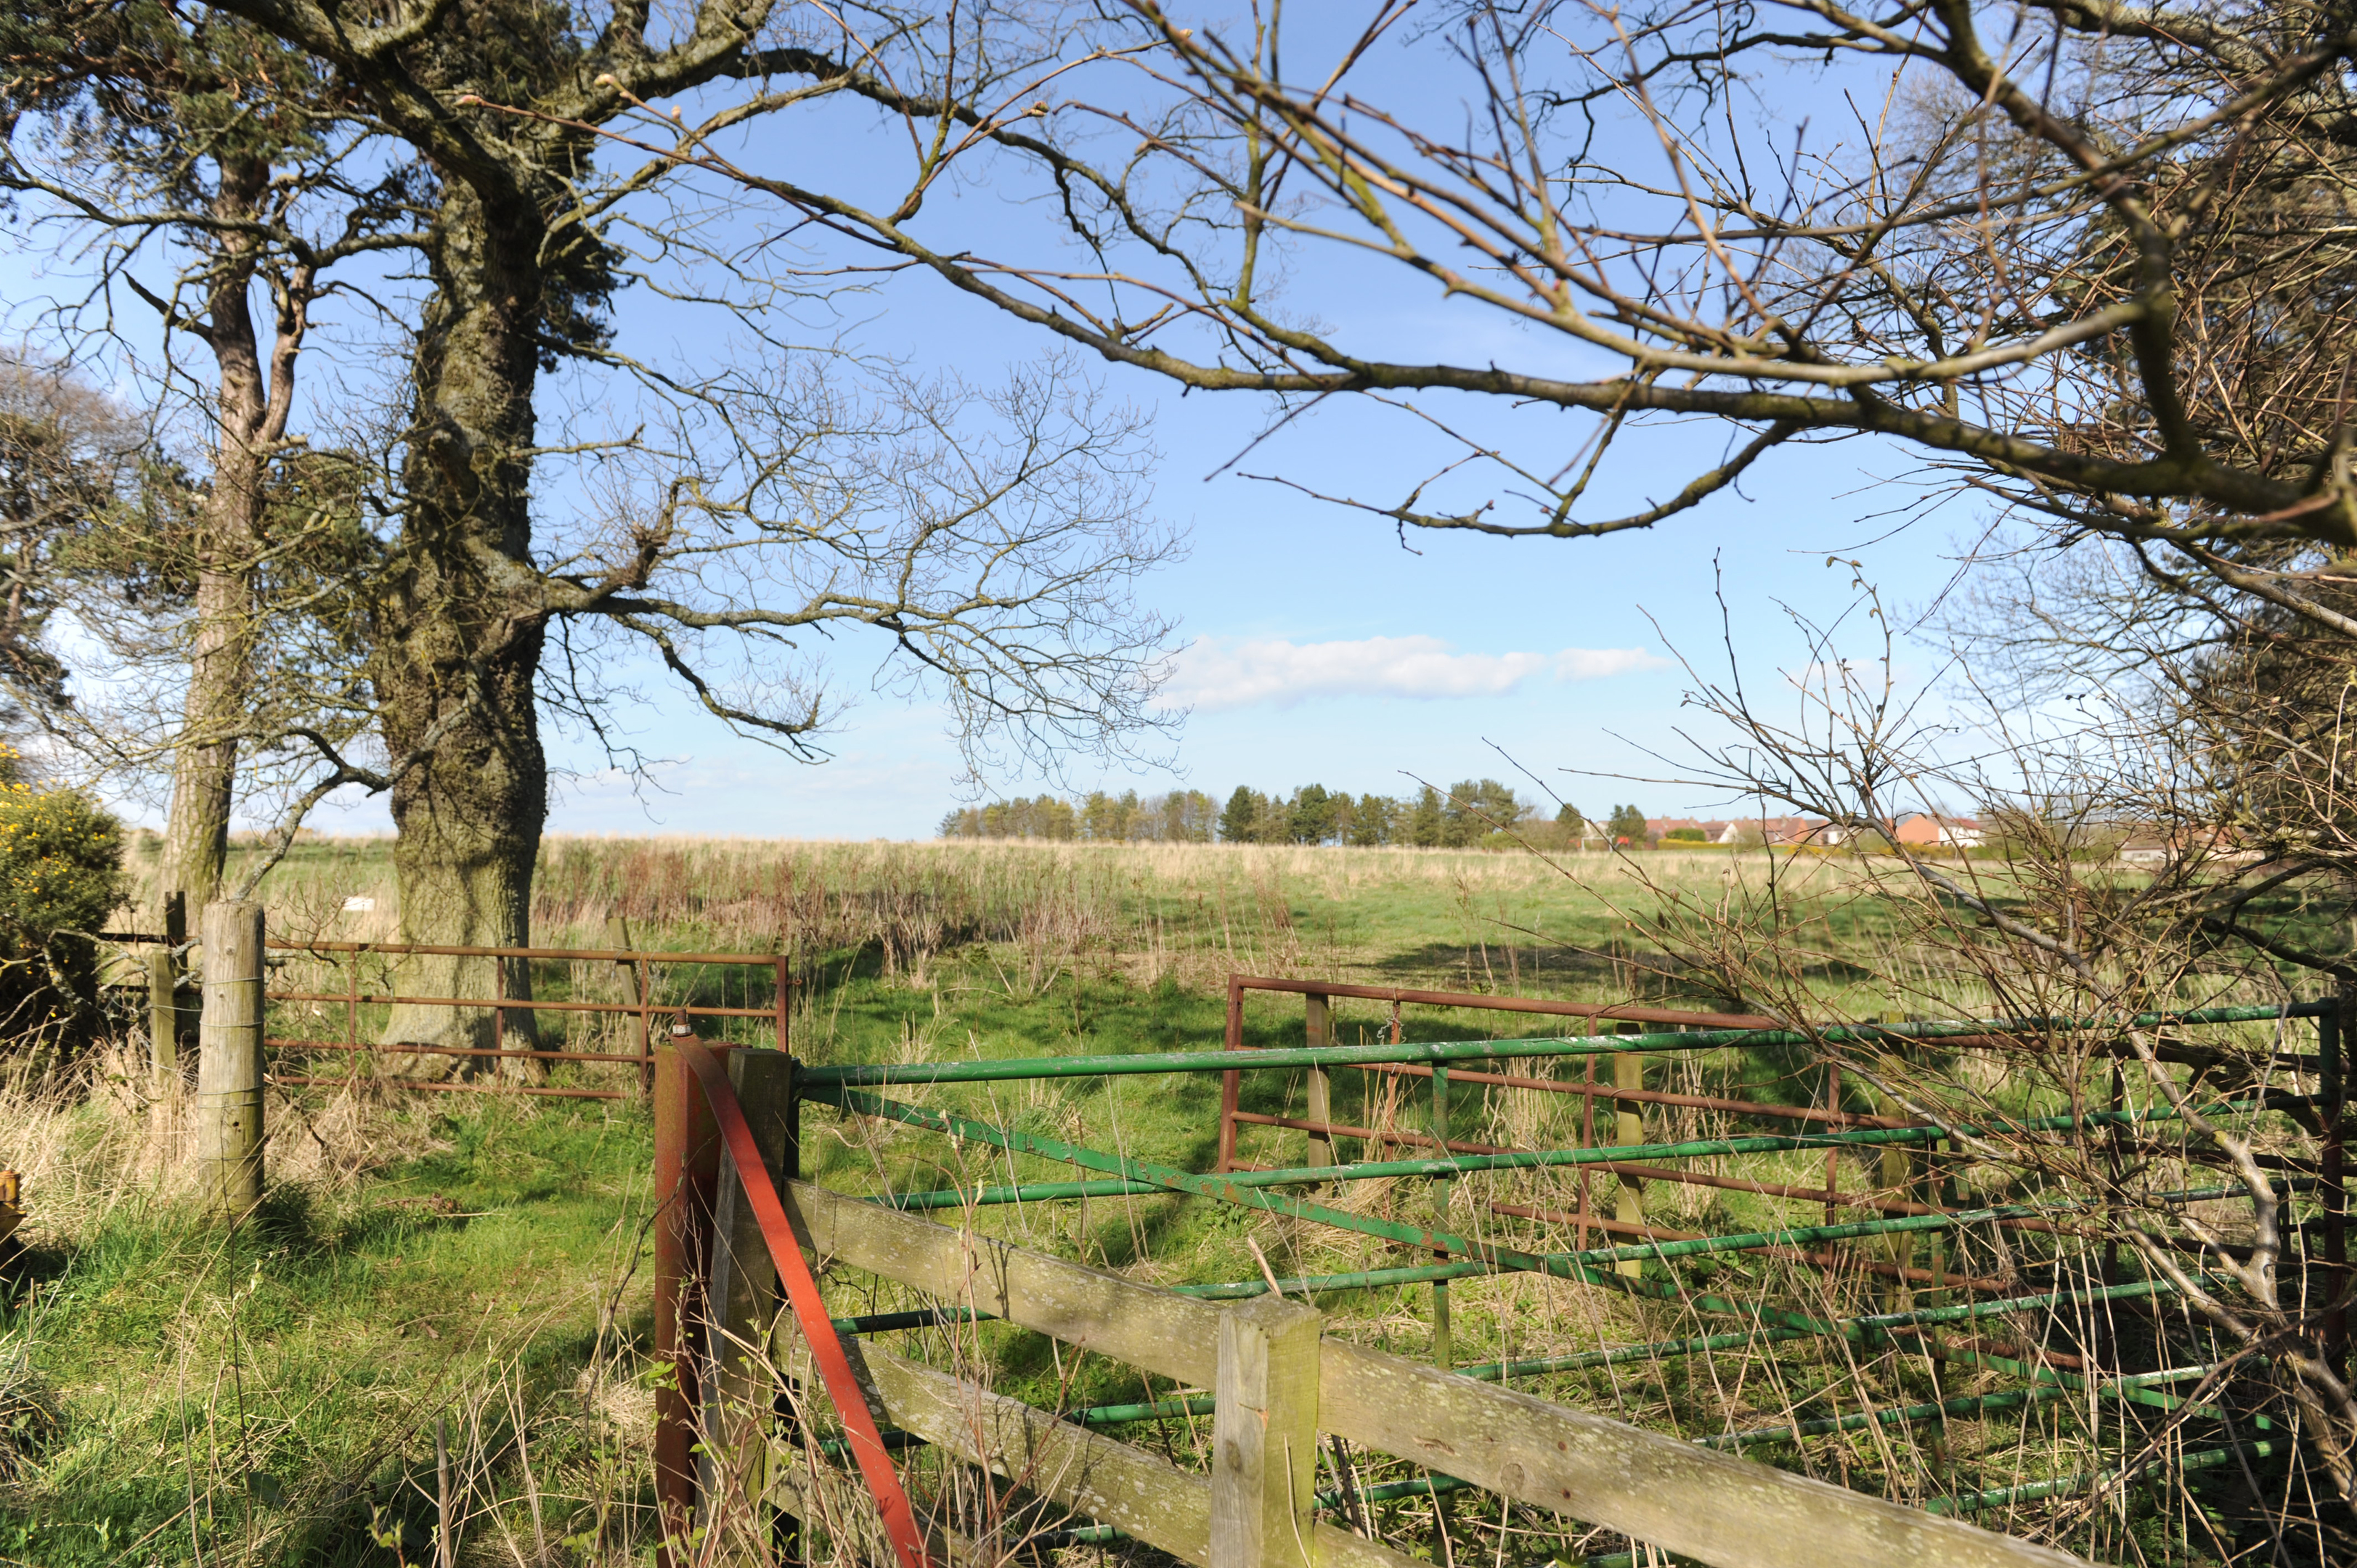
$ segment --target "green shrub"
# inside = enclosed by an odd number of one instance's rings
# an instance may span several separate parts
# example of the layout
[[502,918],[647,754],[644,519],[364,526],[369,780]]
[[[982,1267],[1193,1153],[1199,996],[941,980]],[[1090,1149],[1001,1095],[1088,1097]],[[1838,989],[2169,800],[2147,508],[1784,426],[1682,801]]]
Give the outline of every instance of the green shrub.
[[0,1040],[35,1040],[52,1050],[70,1051],[88,1042],[97,1024],[97,947],[86,935],[99,930],[124,897],[123,829],[119,821],[80,789],[38,789],[20,782],[0,782]]

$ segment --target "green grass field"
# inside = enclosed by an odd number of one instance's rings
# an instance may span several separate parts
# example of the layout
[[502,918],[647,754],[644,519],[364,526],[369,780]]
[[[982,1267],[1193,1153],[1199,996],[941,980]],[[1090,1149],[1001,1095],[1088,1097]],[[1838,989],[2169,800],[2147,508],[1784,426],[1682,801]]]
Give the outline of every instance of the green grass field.
[[[429,1560],[438,1423],[464,1518],[461,1562],[587,1565],[647,1559],[649,1119],[641,1104],[309,1091],[272,1097],[272,1199],[251,1222],[226,1235],[189,1211],[185,1110],[146,1104],[134,1058],[115,1050],[70,1101],[11,1091],[0,1110],[0,1157],[25,1172],[31,1218],[0,1321],[0,1563],[416,1563]],[[1524,856],[1439,852],[556,840],[543,856],[534,936],[543,944],[603,945],[622,929],[641,947],[790,953],[795,1048],[816,1063],[1215,1048],[1230,971],[1598,1001],[1721,1002],[1665,965],[1645,926],[1657,894],[1601,856],[1559,869]],[[1386,1242],[1189,1199],[1144,1197],[982,1210],[988,1230],[1167,1284],[1341,1271],[1409,1261]],[[1990,1380],[1900,1359],[1866,1369],[1822,1348],[1789,1356],[1775,1373],[1712,1357],[1563,1375],[1527,1387],[1672,1431],[1941,1393]],[[1001,1123],[1198,1170],[1211,1165],[1218,1125],[1213,1077],[985,1085],[906,1095]],[[1525,1275],[1455,1286],[1457,1361],[1555,1353],[1724,1327],[1669,1307]],[[848,1192],[1071,1176],[1068,1166],[979,1152],[813,1109],[805,1117],[806,1171]],[[304,843],[266,886],[274,932],[390,940],[398,918],[384,843]],[[1797,869],[1820,879],[1825,1004],[1858,1016],[1922,1001],[1937,985],[1833,863]],[[1051,1407],[1162,1395],[1130,1371],[995,1326],[980,1341],[1000,1388]],[[1577,1100],[1497,1092],[1459,1101],[1452,1133],[1525,1147],[1578,1143]],[[1868,1432],[1768,1456],[1907,1497],[1939,1484],[1914,1451]],[[1654,1086],[1808,1101],[1823,1091],[1820,1068],[1726,1056],[1663,1069]],[[1418,1355],[1430,1340],[1431,1290],[1420,1287],[1328,1298],[1337,1331]],[[1770,1226],[1806,1209],[1753,1194],[1654,1187],[1648,1218],[1689,1231]],[[2001,1454],[2032,1477],[2072,1462],[2065,1429],[1956,1423],[1941,1463]],[[1867,1287],[1749,1259],[1689,1270],[1727,1288],[1852,1309]],[[1568,1544],[1523,1520],[1473,1519],[1484,1561],[1540,1562]],[[767,1005],[767,972],[703,977],[662,972],[662,997]],[[1714,853],[1650,857],[1657,882],[1717,897],[1748,872]],[[620,996],[610,965],[543,964],[533,976],[541,995]],[[1254,997],[1246,1029],[1257,1044],[1300,1039],[1299,999]],[[1367,1213],[1422,1213],[1425,1184],[1364,1183],[1348,1196]],[[1751,1179],[1821,1183],[1823,1155],[1757,1155],[1738,1167]],[[1448,1557],[1427,1501],[1393,1509],[1400,1542]],[[829,1285],[838,1313],[905,1305],[889,1286],[845,1276]],[[1481,1037],[1492,1022],[1410,1008],[1414,1038]],[[1562,1179],[1497,1181],[1485,1196],[1563,1206],[1576,1197]],[[1189,1460],[1208,1435],[1208,1418],[1129,1434]],[[1298,1080],[1250,1079],[1247,1108],[1300,1111]],[[1372,1037],[1388,1020],[1376,1004],[1339,1006],[1340,1038]],[[578,1047],[630,1038],[631,1024],[576,1019],[565,1037]],[[1678,1136],[1714,1135],[1724,1117],[1678,1110],[1661,1123]],[[1302,1134],[1257,1133],[1262,1163],[1298,1158]],[[1376,1116],[1349,1072],[1338,1076],[1338,1114]],[[559,1078],[627,1085],[634,1069],[587,1066]],[[1557,1032],[1508,1017],[1497,1033]],[[1862,1159],[1844,1186],[1875,1184]],[[748,1020],[726,1033],[767,1044]]]

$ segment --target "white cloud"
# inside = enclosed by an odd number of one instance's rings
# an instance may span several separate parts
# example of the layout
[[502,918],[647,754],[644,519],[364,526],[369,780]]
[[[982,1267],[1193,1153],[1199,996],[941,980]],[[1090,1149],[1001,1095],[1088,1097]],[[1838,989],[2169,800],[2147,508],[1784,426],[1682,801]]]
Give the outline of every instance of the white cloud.
[[1673,668],[1675,661],[1640,649],[1596,650],[1574,649],[1562,650],[1554,657],[1555,672],[1558,680],[1588,680],[1631,672]]
[[1165,703],[1211,712],[1265,703],[1287,707],[1312,696],[1368,695],[1419,699],[1459,699],[1503,695],[1536,675],[1552,674],[1556,680],[1585,680],[1667,667],[1670,661],[1641,649],[1566,649],[1556,652],[1459,653],[1440,639],[1418,635],[1301,644],[1276,639],[1200,639],[1177,654],[1172,678],[1162,697]]

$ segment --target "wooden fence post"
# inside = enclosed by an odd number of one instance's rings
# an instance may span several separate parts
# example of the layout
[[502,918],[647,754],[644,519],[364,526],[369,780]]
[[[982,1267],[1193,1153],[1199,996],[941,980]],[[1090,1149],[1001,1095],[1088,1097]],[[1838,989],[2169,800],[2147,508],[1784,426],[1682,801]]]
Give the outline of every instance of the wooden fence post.
[[236,1219],[251,1211],[261,1200],[264,1179],[264,1104],[262,1069],[264,942],[264,908],[251,901],[221,901],[207,905],[203,912],[204,1000],[196,1111],[197,1144],[210,1204],[224,1216]]
[[[776,1269],[735,1166],[724,1155],[712,1230],[709,1282],[711,1377],[703,1392],[703,1447],[697,1462],[700,1520],[722,1563],[759,1563],[769,1560],[763,1499],[768,1490],[769,1431],[777,1391],[767,1354],[780,1298]],[[780,1051],[739,1048],[726,1058],[731,1083],[771,1178],[780,1191],[793,1175],[792,1059]]]
[[[1307,1119],[1313,1122],[1332,1123],[1331,1069],[1318,1065],[1308,1069],[1307,1093]],[[1313,1049],[1333,1045],[1331,1018],[1328,997],[1313,993],[1305,994],[1307,1045]],[[1332,1133],[1311,1131],[1308,1135],[1308,1165],[1313,1167],[1325,1167],[1337,1164]]]
[[[1910,1309],[1913,1291],[1907,1276],[1913,1264],[1917,1238],[1914,1232],[1892,1232],[1886,1237],[1884,1251],[1894,1273],[1878,1293],[1882,1309],[1890,1313]],[[1921,1169],[1921,1158],[1910,1149],[1896,1144],[1885,1144],[1879,1155],[1878,1184],[1890,1198],[1903,1203],[1912,1198]],[[1885,1081],[1903,1081],[1907,1067],[1901,1056],[1888,1050],[1877,1061]],[[1886,1118],[1904,1117],[1906,1109],[1889,1095],[1876,1091],[1876,1110]],[[1900,1015],[1885,1015],[1879,1021],[1889,1026],[1903,1022]]]
[[194,1044],[188,1039],[190,1010],[182,1006],[178,988],[186,969],[183,951],[188,940],[187,901],[185,891],[166,893],[163,907],[164,945],[148,952],[147,961],[153,1090],[158,1100],[178,1092],[181,1086],[179,1076],[182,1046]]
[[146,956],[151,1053],[152,1092],[157,1101],[172,1097],[180,1087],[178,1047],[178,963],[168,945],[149,948]]
[[[1848,1126],[1845,1117],[1840,1061],[1833,1058],[1827,1064],[1826,1087],[1827,1131],[1839,1132]],[[1824,1221],[1829,1226],[1836,1223],[1840,1181],[1839,1145],[1827,1147],[1825,1158],[1825,1190],[1827,1195]],[[1829,1265],[1837,1255],[1835,1244],[1827,1242],[1823,1255]]]
[[[643,960],[620,959],[614,961],[630,987],[631,1005],[639,1009],[639,1050],[640,1058],[640,1093],[651,1099],[655,1092],[655,1074],[651,1019],[647,1011],[648,993],[646,967]],[[631,935],[627,918],[619,915],[608,915],[605,929],[605,940],[610,950],[631,951]]]
[[1316,1518],[1313,1505],[1320,1363],[1321,1315],[1306,1305],[1272,1295],[1254,1298],[1222,1314],[1218,1329],[1209,1561],[1219,1568],[1312,1568]]
[[[1434,1281],[1431,1286],[1432,1327],[1431,1347],[1434,1364],[1447,1369],[1454,1359],[1449,1282],[1444,1278]],[[1432,1077],[1432,1133],[1436,1158],[1448,1158],[1449,1129],[1448,1077],[1447,1063],[1435,1063]],[[1453,1177],[1441,1175],[1430,1183],[1433,1230],[1446,1230]],[[1435,1253],[1437,1261],[1448,1262],[1446,1252]]]
[[[1619,1176],[1615,1218],[1622,1226],[1632,1228],[1615,1240],[1625,1245],[1641,1240],[1645,1223],[1642,1182],[1625,1174]],[[1643,1101],[1631,1099],[1616,1099],[1616,1142],[1623,1146],[1641,1144],[1644,1141]],[[1614,1088],[1623,1090],[1643,1090],[1644,1056],[1631,1052],[1613,1055]],[[1623,1277],[1642,1277],[1642,1260],[1631,1258],[1620,1261],[1614,1267]],[[1625,1034],[1642,1032],[1642,1024],[1621,1024],[1615,1032]]]
[[[1944,1190],[1948,1164],[1942,1153],[1944,1139],[1927,1144],[1918,1157],[1919,1169],[1916,1201],[1934,1209],[1946,1207]],[[1926,1263],[1931,1277],[1928,1289],[1916,1297],[1918,1305],[1928,1307],[1946,1305],[1945,1279],[1948,1252],[1945,1236],[1936,1230],[1925,1234]]]
[[[166,895],[164,908],[164,936],[172,953],[176,983],[185,983],[188,971],[187,952],[190,940],[186,892],[175,890]],[[193,1050],[197,1044],[197,1029],[201,1007],[189,1005],[189,998],[184,987],[175,991],[178,1004],[176,1015],[176,1056]]]
[[672,1376],[657,1387],[653,1464],[656,1500],[663,1539],[656,1558],[661,1568],[686,1560],[673,1550],[687,1541],[694,1516],[696,1468],[693,1452],[703,1335],[700,1258],[718,1155],[716,1124],[699,1084],[667,1041],[653,1053],[654,1186],[652,1355],[673,1369]]
[[[1239,1128],[1234,1117],[1240,1106],[1241,1072],[1232,1069],[1222,1074],[1222,1094],[1216,1173],[1225,1173],[1234,1168]],[[1224,1048],[1232,1051],[1243,1048],[1243,988],[1241,976],[1231,974],[1228,979]]]

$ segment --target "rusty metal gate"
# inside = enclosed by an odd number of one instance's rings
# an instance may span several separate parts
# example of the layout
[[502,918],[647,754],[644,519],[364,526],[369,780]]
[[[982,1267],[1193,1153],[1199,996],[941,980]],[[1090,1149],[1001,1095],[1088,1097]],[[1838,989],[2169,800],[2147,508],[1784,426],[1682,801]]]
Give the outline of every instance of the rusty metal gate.
[[[792,980],[785,955],[539,947],[480,947],[274,938],[267,943],[272,951],[302,953],[328,962],[346,983],[335,989],[265,989],[275,1024],[288,1008],[307,1009],[309,1018],[332,1024],[339,1015],[342,1027],[331,1035],[312,1031],[266,1034],[264,1048],[280,1053],[458,1058],[468,1062],[625,1063],[636,1066],[639,1095],[651,1090],[656,1019],[692,1028],[694,1019],[760,1019],[770,1022],[777,1049],[788,1045]],[[399,959],[414,955],[491,960],[495,980],[493,997],[420,996],[370,986],[365,972],[370,958]],[[490,1013],[494,1043],[487,1047],[373,1042],[361,1036],[363,1008],[420,1006]],[[511,1012],[620,1017],[636,1021],[634,1048],[627,1051],[553,1049],[507,1044],[507,1015]],[[273,1071],[269,1081],[290,1086],[343,1086],[363,1082],[430,1091],[506,1092],[564,1098],[615,1100],[630,1097],[630,1090],[518,1082],[499,1078],[451,1080],[352,1073],[339,1077]],[[629,974],[633,1000],[537,999],[511,994],[515,969],[536,961],[610,964]],[[773,988],[769,1006],[740,1006],[661,999],[657,974],[681,966],[751,968],[769,972]]]

